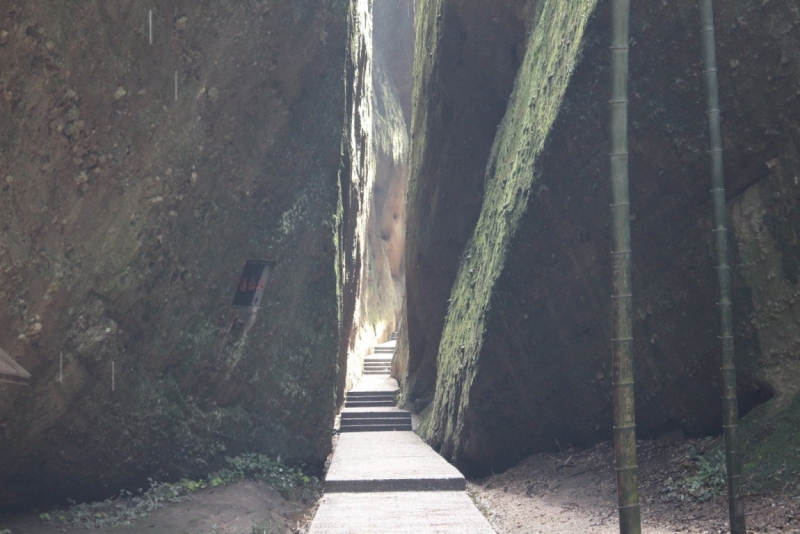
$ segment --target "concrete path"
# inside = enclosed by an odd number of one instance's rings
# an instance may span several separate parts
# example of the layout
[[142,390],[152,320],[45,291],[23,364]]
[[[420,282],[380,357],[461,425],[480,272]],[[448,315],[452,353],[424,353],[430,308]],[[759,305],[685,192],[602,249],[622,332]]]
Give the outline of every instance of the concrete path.
[[457,469],[447,462],[411,431],[395,432],[370,432],[341,434],[325,480],[325,493],[340,492],[405,491],[440,491],[465,489],[465,479]]
[[[386,533],[489,534],[494,532],[487,520],[476,507],[464,490],[466,482],[462,475],[411,431],[341,432],[325,481],[325,492],[308,534],[347,534]],[[392,395],[399,390],[397,382],[386,374],[367,374],[350,392],[351,398],[375,395]],[[381,413],[387,416],[401,412],[396,407],[344,408],[342,417],[364,416]],[[376,347],[376,354],[390,358],[394,345],[394,341]]]
[[350,392],[398,392],[399,388],[396,380],[386,375],[370,375],[368,376],[364,376],[361,380]]
[[335,493],[324,495],[311,527],[310,534],[367,534],[402,533],[425,534],[432,533],[451,534],[490,534],[494,532],[487,521],[465,492],[442,491],[438,492],[386,492],[364,493]]

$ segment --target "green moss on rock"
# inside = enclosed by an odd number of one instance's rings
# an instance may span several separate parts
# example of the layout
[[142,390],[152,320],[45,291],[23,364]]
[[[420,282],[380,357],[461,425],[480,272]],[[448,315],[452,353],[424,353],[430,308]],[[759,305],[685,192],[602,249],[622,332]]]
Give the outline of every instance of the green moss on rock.
[[583,33],[596,5],[596,0],[564,2],[550,0],[540,3],[527,44],[527,49],[505,117],[499,129],[486,171],[486,191],[482,211],[472,238],[464,253],[453,291],[439,351],[436,393],[425,438],[446,457],[463,467],[472,462],[465,438],[470,435],[470,391],[479,366],[486,322],[493,300],[495,286],[505,264],[509,246],[523,214],[527,210],[531,193],[536,183],[537,161],[557,116],[566,90],[583,45]]

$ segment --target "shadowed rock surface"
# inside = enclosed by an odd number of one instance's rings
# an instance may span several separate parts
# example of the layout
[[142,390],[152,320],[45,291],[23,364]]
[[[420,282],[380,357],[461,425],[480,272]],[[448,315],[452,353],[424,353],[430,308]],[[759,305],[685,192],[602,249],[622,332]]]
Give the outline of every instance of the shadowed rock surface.
[[[116,2],[3,2],[0,8],[0,170],[3,206],[0,239],[0,345],[33,374],[30,388],[0,387],[0,503],[6,507],[103,497],[124,488],[147,487],[146,477],[165,479],[206,473],[226,456],[254,450],[320,471],[331,446],[339,340],[349,334],[342,305],[343,279],[358,279],[360,266],[343,260],[348,238],[359,231],[346,216],[363,209],[344,200],[349,190],[362,188],[342,152],[361,94],[345,98],[365,66],[345,60],[365,37],[346,1],[154,2],[153,43],[149,45],[148,6],[125,0]],[[229,306],[243,262],[250,257],[278,260],[263,307],[256,315]],[[60,353],[64,363],[63,382],[57,382]]]
[[[427,181],[451,155],[442,140],[465,139],[467,129],[444,124],[444,96],[456,91],[454,70],[466,74],[470,66],[448,58],[446,35],[486,7],[463,2],[428,2],[418,15],[418,32],[432,43],[428,50],[418,45],[408,218],[408,354],[397,354],[409,401],[431,394],[436,379],[435,399],[421,432],[442,454],[468,473],[485,473],[512,465],[532,452],[593,443],[611,436],[609,295],[611,291],[607,142],[609,4],[541,2],[532,10],[526,55],[490,155],[463,162],[464,168]],[[633,3],[631,65],[631,174],[637,414],[640,436],[652,437],[677,429],[693,436],[720,432],[719,353],[704,100],[698,16],[694,2],[649,3]],[[793,231],[797,200],[797,104],[796,5],[739,1],[717,5],[717,18],[731,236],[740,405],[742,414],[775,395],[776,409],[791,403],[800,383],[797,353],[797,252]],[[475,198],[481,216],[466,234],[428,216],[429,200],[470,195],[469,177],[485,173],[485,192]],[[414,288],[415,268],[430,263],[425,283],[440,289],[424,292]],[[463,103],[447,114],[476,113],[486,121],[494,112]],[[458,237],[463,241],[429,251],[424,245]],[[465,31],[466,40],[491,26],[486,16],[477,30]],[[429,195],[414,194],[420,183],[430,183]],[[456,208],[463,214],[470,204],[463,202]]]
[[414,72],[414,99],[407,213],[407,312],[404,327],[408,329],[408,353],[402,353],[408,372],[397,378],[407,387],[406,396],[411,401],[430,396],[435,385],[437,352],[451,289],[456,274],[460,255],[477,222],[484,193],[485,165],[497,126],[502,118],[524,47],[526,13],[536,3],[514,0],[491,2],[445,1],[428,0],[418,3],[416,57]]

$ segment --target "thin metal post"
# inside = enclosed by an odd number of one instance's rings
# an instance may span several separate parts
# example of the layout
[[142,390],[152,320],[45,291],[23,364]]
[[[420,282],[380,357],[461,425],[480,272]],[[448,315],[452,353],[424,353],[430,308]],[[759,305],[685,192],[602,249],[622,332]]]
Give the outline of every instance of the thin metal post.
[[746,534],[745,515],[741,484],[741,459],[738,440],[738,409],[733,337],[732,307],[727,245],[727,223],[723,163],[715,37],[712,0],[700,0],[701,32],[703,52],[710,148],[713,208],[719,290],[718,306],[722,349],[722,380],[723,428],[725,440],[730,529],[733,534]]
[[613,229],[612,260],[613,264],[613,285],[612,310],[613,332],[612,344],[613,360],[612,382],[614,406],[614,442],[620,530],[621,534],[641,534],[641,523],[638,490],[638,469],[636,457],[636,431],[634,409],[631,256],[630,237],[630,211],[628,169],[628,76],[630,0],[612,0],[613,11],[611,57],[612,92],[610,104],[611,112],[611,151],[610,155],[612,199],[611,210]]

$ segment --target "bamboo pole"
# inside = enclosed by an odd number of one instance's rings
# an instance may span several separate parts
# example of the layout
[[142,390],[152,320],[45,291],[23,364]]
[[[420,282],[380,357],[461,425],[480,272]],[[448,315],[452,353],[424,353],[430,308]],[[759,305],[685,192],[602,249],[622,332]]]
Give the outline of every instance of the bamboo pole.
[[712,179],[712,192],[719,290],[718,309],[719,313],[722,350],[723,414],[723,427],[725,439],[730,528],[733,534],[746,534],[744,506],[741,490],[741,460],[738,442],[738,410],[733,338],[731,293],[727,246],[727,230],[721,130],[712,0],[700,0],[701,30],[707,103]]
[[612,259],[613,263],[613,285],[612,308],[613,336],[612,340],[613,366],[612,382],[614,405],[614,434],[616,477],[618,494],[620,534],[640,534],[641,524],[638,491],[638,469],[636,459],[636,441],[634,405],[632,310],[631,257],[630,242],[630,212],[628,174],[628,75],[630,0],[613,0],[613,30],[611,52],[612,93],[610,102],[611,114],[611,149],[610,158],[612,193],[611,209],[613,229]]

